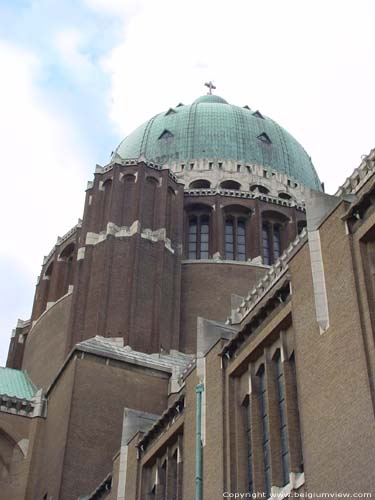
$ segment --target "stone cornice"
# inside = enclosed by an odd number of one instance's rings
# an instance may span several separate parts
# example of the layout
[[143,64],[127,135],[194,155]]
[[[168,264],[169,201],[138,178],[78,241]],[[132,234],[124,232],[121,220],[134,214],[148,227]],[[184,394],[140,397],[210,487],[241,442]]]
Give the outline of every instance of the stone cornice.
[[43,398],[41,390],[31,399],[23,399],[13,396],[9,396],[5,394],[0,394],[0,412],[2,412],[29,418],[38,417],[45,417],[46,415],[45,399]]
[[268,195],[262,193],[238,190],[232,190],[219,188],[215,189],[209,189],[188,189],[184,191],[184,196],[214,196],[218,195],[222,196],[246,199],[255,199],[269,203],[278,205],[286,207],[294,207],[297,211],[305,212],[305,206],[294,201],[289,201],[278,198],[274,196]]

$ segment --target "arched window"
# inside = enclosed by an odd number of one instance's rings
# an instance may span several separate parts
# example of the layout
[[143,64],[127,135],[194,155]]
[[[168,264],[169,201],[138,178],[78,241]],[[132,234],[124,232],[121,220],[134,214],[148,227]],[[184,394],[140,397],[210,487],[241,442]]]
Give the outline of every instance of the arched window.
[[145,201],[143,209],[143,227],[152,230],[156,228],[154,226],[155,222],[155,216],[156,214],[155,209],[157,193],[156,191],[158,186],[158,181],[155,177],[148,176],[145,182],[144,199]]
[[235,190],[240,190],[241,188],[241,184],[235,181],[231,180],[227,180],[222,182],[221,181],[220,188],[224,189]]
[[187,220],[186,253],[187,258],[192,260],[199,259],[206,259],[210,258],[210,253],[211,233],[210,229],[211,223],[210,224],[211,216],[210,218],[211,207],[201,204],[188,206]]
[[177,500],[178,484],[178,453],[176,449],[172,456],[169,460],[168,467],[169,468],[168,475],[170,479],[170,483],[169,494],[171,500]]
[[208,189],[211,187],[211,183],[207,180],[203,179],[198,179],[200,180],[196,180],[190,183],[189,188],[190,189]]
[[278,349],[275,356],[277,379],[278,404],[279,410],[279,420],[280,426],[281,446],[282,467],[283,477],[283,486],[289,483],[289,453],[287,429],[287,423],[286,404],[285,399],[283,367],[282,363],[280,350]]
[[225,255],[226,259],[233,260],[246,261],[246,223],[245,219],[232,216],[228,216],[225,221]]
[[107,223],[111,221],[109,220],[110,216],[111,195],[112,189],[112,179],[108,179],[104,182],[103,186],[104,194],[103,199],[102,220],[102,228],[106,227]]
[[224,218],[224,254],[226,259],[231,260],[246,261],[247,257],[247,246],[246,242],[247,238],[247,225],[251,212],[249,208],[241,205],[228,205],[223,208]]
[[61,261],[65,261],[65,268],[62,277],[61,296],[65,295],[69,289],[69,285],[73,285],[73,272],[75,244],[71,243],[64,248],[59,257]]
[[122,221],[122,225],[126,226],[130,226],[134,221],[135,189],[136,183],[135,185],[136,178],[134,174],[127,174],[122,177],[123,200]]
[[282,192],[280,193],[279,193],[278,197],[281,199],[286,200],[290,200],[292,199],[291,195],[290,195],[287,193]]
[[162,465],[159,469],[159,493],[158,498],[161,500],[167,500],[166,497],[166,491],[167,471],[167,463],[165,459]]
[[166,218],[166,233],[167,237],[173,240],[175,228],[175,223],[174,225],[175,219],[175,212],[174,208],[175,198],[175,191],[170,187],[168,187],[167,194]]
[[263,220],[262,225],[261,243],[263,263],[266,265],[271,265],[275,263],[281,255],[285,246],[285,242],[283,241],[284,235],[284,230],[285,226],[288,221],[288,218],[282,214],[272,211],[265,211],[262,215]]
[[271,489],[271,475],[270,452],[269,423],[267,396],[266,377],[265,368],[262,364],[257,374],[259,378],[260,391],[261,417],[262,446],[263,454],[263,461],[265,484],[265,490],[266,498],[270,497]]
[[250,190],[251,192],[258,191],[258,192],[263,194],[267,194],[269,193],[269,189],[261,185],[257,184],[254,184],[250,186]]
[[189,217],[188,244],[188,259],[209,259],[209,215],[202,215],[200,216],[193,216]]

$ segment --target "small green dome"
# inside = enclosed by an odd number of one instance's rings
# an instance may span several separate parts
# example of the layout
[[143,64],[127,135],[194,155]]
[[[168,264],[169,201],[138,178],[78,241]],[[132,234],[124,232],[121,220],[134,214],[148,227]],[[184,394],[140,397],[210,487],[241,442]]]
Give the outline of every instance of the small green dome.
[[193,102],[193,104],[206,103],[211,103],[228,104],[228,102],[224,99],[218,96],[210,94],[208,94],[200,97]]
[[143,157],[160,165],[186,162],[203,159],[213,161],[231,160],[241,163],[256,164],[283,173],[311,189],[321,190],[321,184],[310,158],[300,144],[284,129],[272,120],[259,112],[229,104],[223,98],[213,95],[206,95],[196,99],[192,105],[179,105],[155,116],[135,130],[122,141],[114,153],[123,159],[137,159]]

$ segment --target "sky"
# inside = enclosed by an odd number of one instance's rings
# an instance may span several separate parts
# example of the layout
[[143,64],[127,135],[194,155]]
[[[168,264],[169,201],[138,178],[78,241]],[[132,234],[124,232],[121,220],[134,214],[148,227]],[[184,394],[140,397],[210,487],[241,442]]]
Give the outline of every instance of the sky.
[[0,0],[0,164],[3,172],[0,208],[2,235],[0,249],[0,366],[5,363],[10,335],[18,318],[29,319],[37,279],[44,255],[49,253],[58,238],[75,225],[82,212],[86,182],[92,179],[96,163],[104,166],[121,139],[148,118],[181,102],[188,104],[206,92],[205,81],[213,80],[217,88],[216,93],[232,104],[258,109],[288,130],[307,150],[328,193],[334,193],[375,145],[374,125],[375,53],[373,30],[375,7],[373,0],[231,0],[25,0]]

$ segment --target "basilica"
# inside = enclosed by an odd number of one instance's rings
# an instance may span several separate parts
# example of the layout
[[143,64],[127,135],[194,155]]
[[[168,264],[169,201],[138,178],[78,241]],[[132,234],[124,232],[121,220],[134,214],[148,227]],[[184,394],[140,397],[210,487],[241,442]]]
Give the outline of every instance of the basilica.
[[332,195],[327,195],[307,152],[287,131],[255,107],[233,105],[213,93],[209,83],[209,92],[190,104],[176,103],[134,130],[115,148],[107,165],[96,166],[93,178],[87,184],[83,217],[55,245],[43,259],[30,319],[19,319],[11,335],[7,366],[0,369],[0,498],[6,500],[218,500],[222,498],[294,498],[344,494],[351,498],[370,498],[375,491],[375,149],[369,153]]

